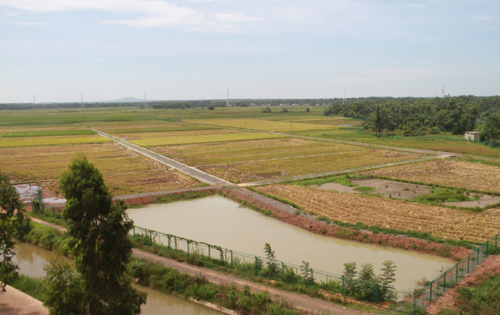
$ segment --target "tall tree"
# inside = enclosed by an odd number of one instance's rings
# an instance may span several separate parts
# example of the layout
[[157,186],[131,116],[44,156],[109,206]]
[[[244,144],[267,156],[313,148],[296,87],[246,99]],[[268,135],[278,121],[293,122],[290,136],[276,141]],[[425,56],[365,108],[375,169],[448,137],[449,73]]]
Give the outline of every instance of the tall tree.
[[[53,309],[58,304],[68,300],[72,296],[82,296],[80,304],[80,314],[140,314],[140,306],[146,302],[146,294],[142,293],[131,287],[131,279],[126,273],[126,265],[129,261],[132,245],[128,238],[128,234],[134,224],[125,213],[126,207],[123,202],[113,202],[113,198],[104,182],[102,175],[84,155],[72,161],[69,166],[69,170],[62,174],[60,181],[60,187],[67,201],[64,215],[68,222],[68,234],[72,236],[73,240],[71,244],[75,258],[75,267],[81,281],[67,281],[73,285],[71,290],[59,290],[59,298],[51,299],[53,305],[46,305]],[[50,314],[61,314],[55,311]],[[80,294],[74,290],[81,290]]]
[[19,195],[14,187],[10,183],[9,178],[4,174],[0,174],[0,254],[2,258],[0,261],[0,291],[5,291],[5,286],[14,282],[18,275],[18,267],[12,260],[15,254],[14,249],[14,243],[12,239],[15,235],[19,237],[26,232],[26,229],[29,229],[29,219],[25,219],[24,212],[24,204],[19,200]]

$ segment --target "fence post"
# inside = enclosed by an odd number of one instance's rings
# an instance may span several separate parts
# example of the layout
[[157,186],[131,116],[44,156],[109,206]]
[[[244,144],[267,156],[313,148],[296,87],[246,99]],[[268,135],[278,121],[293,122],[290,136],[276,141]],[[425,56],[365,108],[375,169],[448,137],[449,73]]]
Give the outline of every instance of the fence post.
[[468,257],[467,266],[467,274],[469,274],[470,259],[470,255],[468,255],[467,259]]
[[479,264],[480,251],[481,247],[480,246],[477,250],[477,257],[476,266],[480,265]]
[[414,290],[413,292],[413,315],[417,314],[416,313],[416,295]]
[[488,257],[489,253],[488,254],[489,250],[489,239],[486,243],[486,257]]
[[379,300],[380,288],[378,284],[376,284],[376,302],[377,306],[379,304]]
[[429,299],[431,303],[432,301],[432,290],[434,281],[433,280],[430,284],[430,299]]
[[208,247],[208,256],[209,260],[211,260],[210,251],[211,246],[209,244]]
[[311,277],[310,284],[313,285],[314,283],[314,278],[313,269],[312,268],[310,269],[311,273]]
[[133,236],[135,240],[135,226],[133,226]]
[[233,263],[233,252],[234,251],[230,250],[231,256],[231,268],[234,268]]
[[456,282],[458,285],[458,278],[459,266],[458,268],[459,264],[460,263],[457,263],[456,268]]
[[284,279],[285,267],[283,262],[281,262],[282,266],[282,279]]
[[342,276],[342,295],[344,298],[345,286],[345,276]]
[[259,274],[258,273],[258,259],[256,255],[255,257],[255,275]]
[[446,279],[447,271],[445,271],[444,276],[444,284],[443,282],[444,293],[446,290]]
[[495,248],[498,248],[498,241],[497,243],[498,239],[498,233],[495,237]]
[[171,248],[171,238],[169,235],[168,240],[168,250],[172,249]]
[[189,247],[189,241],[186,241],[187,245],[187,256],[189,257],[190,256]]

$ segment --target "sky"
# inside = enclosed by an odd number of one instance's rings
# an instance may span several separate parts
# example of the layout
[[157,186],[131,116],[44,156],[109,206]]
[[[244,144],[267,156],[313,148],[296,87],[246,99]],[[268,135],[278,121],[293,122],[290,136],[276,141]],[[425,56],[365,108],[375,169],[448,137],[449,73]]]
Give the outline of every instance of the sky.
[[500,0],[191,0],[0,0],[0,103],[30,103],[36,95],[36,102],[80,102],[82,94],[85,102],[103,101],[130,97],[143,98],[145,93],[148,100],[224,99],[229,88],[230,98],[343,98],[345,86],[347,97],[390,96],[441,97],[443,85],[446,95],[498,95],[500,86]]

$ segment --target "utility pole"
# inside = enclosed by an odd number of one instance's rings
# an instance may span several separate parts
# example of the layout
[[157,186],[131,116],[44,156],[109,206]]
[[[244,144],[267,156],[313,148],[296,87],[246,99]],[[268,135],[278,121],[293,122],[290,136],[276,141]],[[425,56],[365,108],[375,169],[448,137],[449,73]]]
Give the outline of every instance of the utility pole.
[[83,108],[84,107],[83,102],[83,94],[81,94],[81,107]]
[[445,88],[443,84],[442,89],[442,98],[446,97],[445,96]]
[[230,107],[229,98],[229,89],[227,89],[227,94],[226,107]]
[[344,94],[343,103],[341,104],[344,104],[346,99],[346,86],[344,86]]
[[33,95],[33,106],[36,106],[36,97],[37,96]]
[[146,92],[144,92],[144,108],[146,108]]

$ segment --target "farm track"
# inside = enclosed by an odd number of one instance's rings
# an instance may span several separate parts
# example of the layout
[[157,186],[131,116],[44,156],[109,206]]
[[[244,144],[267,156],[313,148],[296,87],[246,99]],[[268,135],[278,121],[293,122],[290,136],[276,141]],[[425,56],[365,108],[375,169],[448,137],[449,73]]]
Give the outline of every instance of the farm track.
[[[217,285],[223,284],[228,285],[235,284],[239,289],[243,289],[245,285],[250,286],[252,292],[257,293],[267,291],[271,294],[271,298],[276,301],[285,301],[291,305],[301,310],[315,314],[343,314],[347,315],[364,314],[369,314],[357,310],[345,309],[340,305],[335,304],[319,299],[284,291],[246,280],[212,270],[187,264],[146,252],[134,248],[132,251],[133,256],[141,259],[145,259],[164,266],[175,269],[182,273],[195,277],[203,277],[209,281]],[[31,218],[34,222],[55,228],[58,232],[65,233],[66,228],[40,220],[35,218]]]
[[110,139],[119,144],[156,161],[160,163],[176,169],[181,172],[187,175],[197,179],[210,185],[233,185],[233,184],[217,177],[204,172],[198,169],[189,166],[153,152],[124,140],[118,138],[96,129],[92,128],[90,129],[102,136]]

